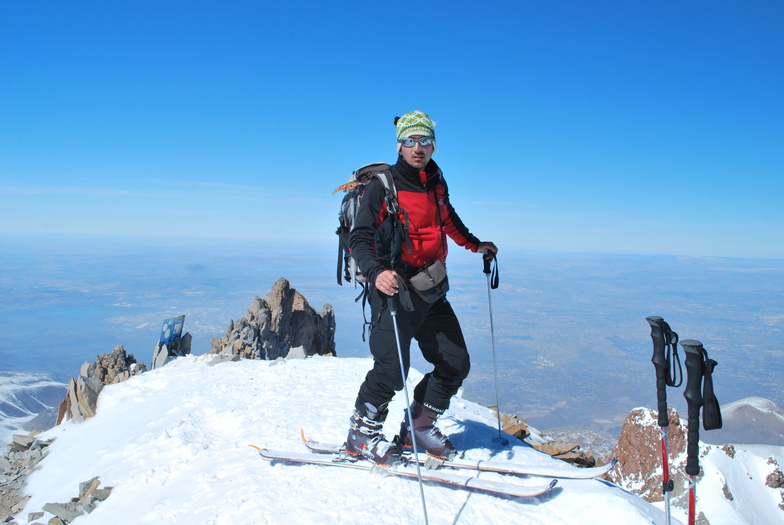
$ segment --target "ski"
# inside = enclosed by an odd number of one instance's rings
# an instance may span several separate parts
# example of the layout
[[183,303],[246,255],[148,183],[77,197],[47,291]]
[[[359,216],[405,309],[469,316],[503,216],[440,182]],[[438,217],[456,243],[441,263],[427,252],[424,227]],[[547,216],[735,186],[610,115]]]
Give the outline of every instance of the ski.
[[[617,459],[613,459],[609,464],[598,467],[586,468],[578,468],[565,465],[561,468],[552,468],[545,466],[527,466],[509,463],[493,463],[482,460],[455,459],[450,461],[438,462],[438,466],[456,469],[470,469],[480,471],[511,475],[526,476],[534,476],[565,479],[592,479],[603,475],[611,471],[617,463]],[[335,455],[341,453],[342,447],[334,444],[325,444],[310,440],[302,433],[302,438],[309,450],[319,454],[331,454]],[[423,454],[418,458],[420,463],[429,466],[427,456]],[[414,456],[410,455],[410,461],[413,461]]]
[[[269,461],[279,461],[289,463],[318,465],[347,468],[372,472],[378,472],[387,475],[416,480],[418,476],[416,471],[404,465],[398,465],[390,467],[383,467],[367,461],[353,461],[342,458],[338,455],[322,456],[306,453],[297,453],[274,451],[250,445],[258,451],[261,457]],[[517,497],[534,497],[542,494],[554,488],[558,481],[554,479],[548,483],[529,487],[507,483],[481,479],[441,471],[437,472],[429,471],[422,473],[422,480],[463,488],[473,489],[494,495],[501,495]]]

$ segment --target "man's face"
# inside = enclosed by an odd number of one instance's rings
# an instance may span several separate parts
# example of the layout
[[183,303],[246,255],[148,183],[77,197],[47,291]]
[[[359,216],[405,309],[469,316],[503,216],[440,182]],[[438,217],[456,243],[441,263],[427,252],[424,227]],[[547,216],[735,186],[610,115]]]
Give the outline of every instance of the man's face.
[[[415,142],[413,147],[402,146],[400,152],[404,160],[411,166],[420,170],[424,169],[432,157],[434,146],[432,143],[427,146],[422,146],[419,142]],[[411,138],[417,140],[422,138],[426,135],[415,135],[410,137]]]

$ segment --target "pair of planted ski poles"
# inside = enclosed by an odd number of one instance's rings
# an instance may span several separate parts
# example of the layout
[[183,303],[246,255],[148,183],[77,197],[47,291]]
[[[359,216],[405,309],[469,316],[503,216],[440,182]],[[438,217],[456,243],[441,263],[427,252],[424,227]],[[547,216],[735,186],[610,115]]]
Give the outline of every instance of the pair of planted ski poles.
[[[503,445],[507,445],[508,441],[502,437],[499,402],[497,368],[494,338],[493,317],[491,297],[491,289],[496,289],[499,284],[497,261],[495,254],[486,249],[483,255],[484,266],[483,271],[487,277],[489,314],[490,318],[491,340],[495,381],[496,407],[498,426],[498,440]],[[409,423],[413,426],[413,419],[406,379],[406,373],[404,364],[397,320],[397,299],[393,296],[388,299],[388,304],[393,324],[405,397],[406,411]],[[417,456],[417,449],[416,436],[413,427],[410,433],[412,441],[412,449],[415,456],[415,461],[425,524],[428,525],[428,518],[420,465]]]
[[[679,341],[686,354],[685,364],[688,378],[684,394],[688,408],[688,436],[686,472],[689,476],[688,495],[688,525],[694,525],[696,518],[696,478],[699,473],[699,436],[700,412],[703,408],[703,426],[706,431],[721,428],[722,424],[720,408],[713,392],[712,372],[717,364],[715,360],[710,359],[701,342],[694,340]],[[656,376],[658,415],[658,423],[661,430],[661,452],[663,475],[662,490],[665,502],[665,512],[667,524],[671,524],[670,505],[670,494],[674,488],[674,482],[670,479],[667,432],[669,424],[666,387],[678,387],[682,384],[683,374],[679,356],[677,352],[678,336],[660,316],[651,316],[646,318],[651,328],[651,336],[653,343],[653,355],[651,360],[655,366]]]

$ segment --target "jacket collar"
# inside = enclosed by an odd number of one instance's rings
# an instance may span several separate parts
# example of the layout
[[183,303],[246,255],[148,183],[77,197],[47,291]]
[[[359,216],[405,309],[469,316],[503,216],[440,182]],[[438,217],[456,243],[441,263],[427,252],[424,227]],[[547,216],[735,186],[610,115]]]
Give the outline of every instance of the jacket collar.
[[413,167],[404,160],[402,156],[399,156],[396,164],[398,171],[404,178],[413,182],[416,182],[424,186],[429,182],[433,181],[440,172],[440,170],[436,163],[431,159],[423,171],[421,171]]

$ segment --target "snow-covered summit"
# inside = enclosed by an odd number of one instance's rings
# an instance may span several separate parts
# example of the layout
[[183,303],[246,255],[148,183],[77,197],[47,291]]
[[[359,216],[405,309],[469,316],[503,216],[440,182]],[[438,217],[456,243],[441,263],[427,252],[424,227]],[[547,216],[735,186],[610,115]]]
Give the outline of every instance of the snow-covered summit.
[[[56,437],[39,469],[29,477],[23,492],[32,496],[21,516],[40,509],[48,502],[68,502],[77,492],[79,483],[99,475],[103,486],[114,486],[113,494],[90,514],[75,519],[76,524],[108,524],[177,523],[200,524],[315,523],[423,523],[417,482],[347,469],[267,463],[248,444],[281,450],[304,451],[299,429],[324,442],[343,442],[358,386],[371,365],[372,360],[320,357],[279,363],[247,360],[208,366],[209,356],[189,356],[119,384],[106,386],[99,397],[97,416],[80,424],[67,422],[41,435],[42,439]],[[424,486],[430,523],[442,523],[635,524],[664,523],[664,512],[610,483],[598,480],[560,480],[558,487],[544,496],[526,499],[495,496],[432,484]],[[487,408],[457,397],[440,424],[459,449],[466,449],[468,457],[574,469],[513,438],[506,448],[491,439],[497,434],[494,412]],[[393,400],[385,433],[395,435],[405,406],[401,394]],[[480,479],[504,479],[520,485],[540,484],[542,479],[481,474]],[[412,369],[411,382],[422,376]]]
[[781,409],[772,401],[768,399],[756,396],[752,396],[730,403],[721,408],[723,416],[730,416],[736,411],[743,408],[745,406],[750,406],[761,412],[775,413],[780,418],[784,421],[784,414]]
[[784,411],[772,401],[761,397],[751,396],[722,406],[723,428],[706,434],[704,441],[713,444],[723,444],[727,443],[742,444],[755,444],[784,446]]

